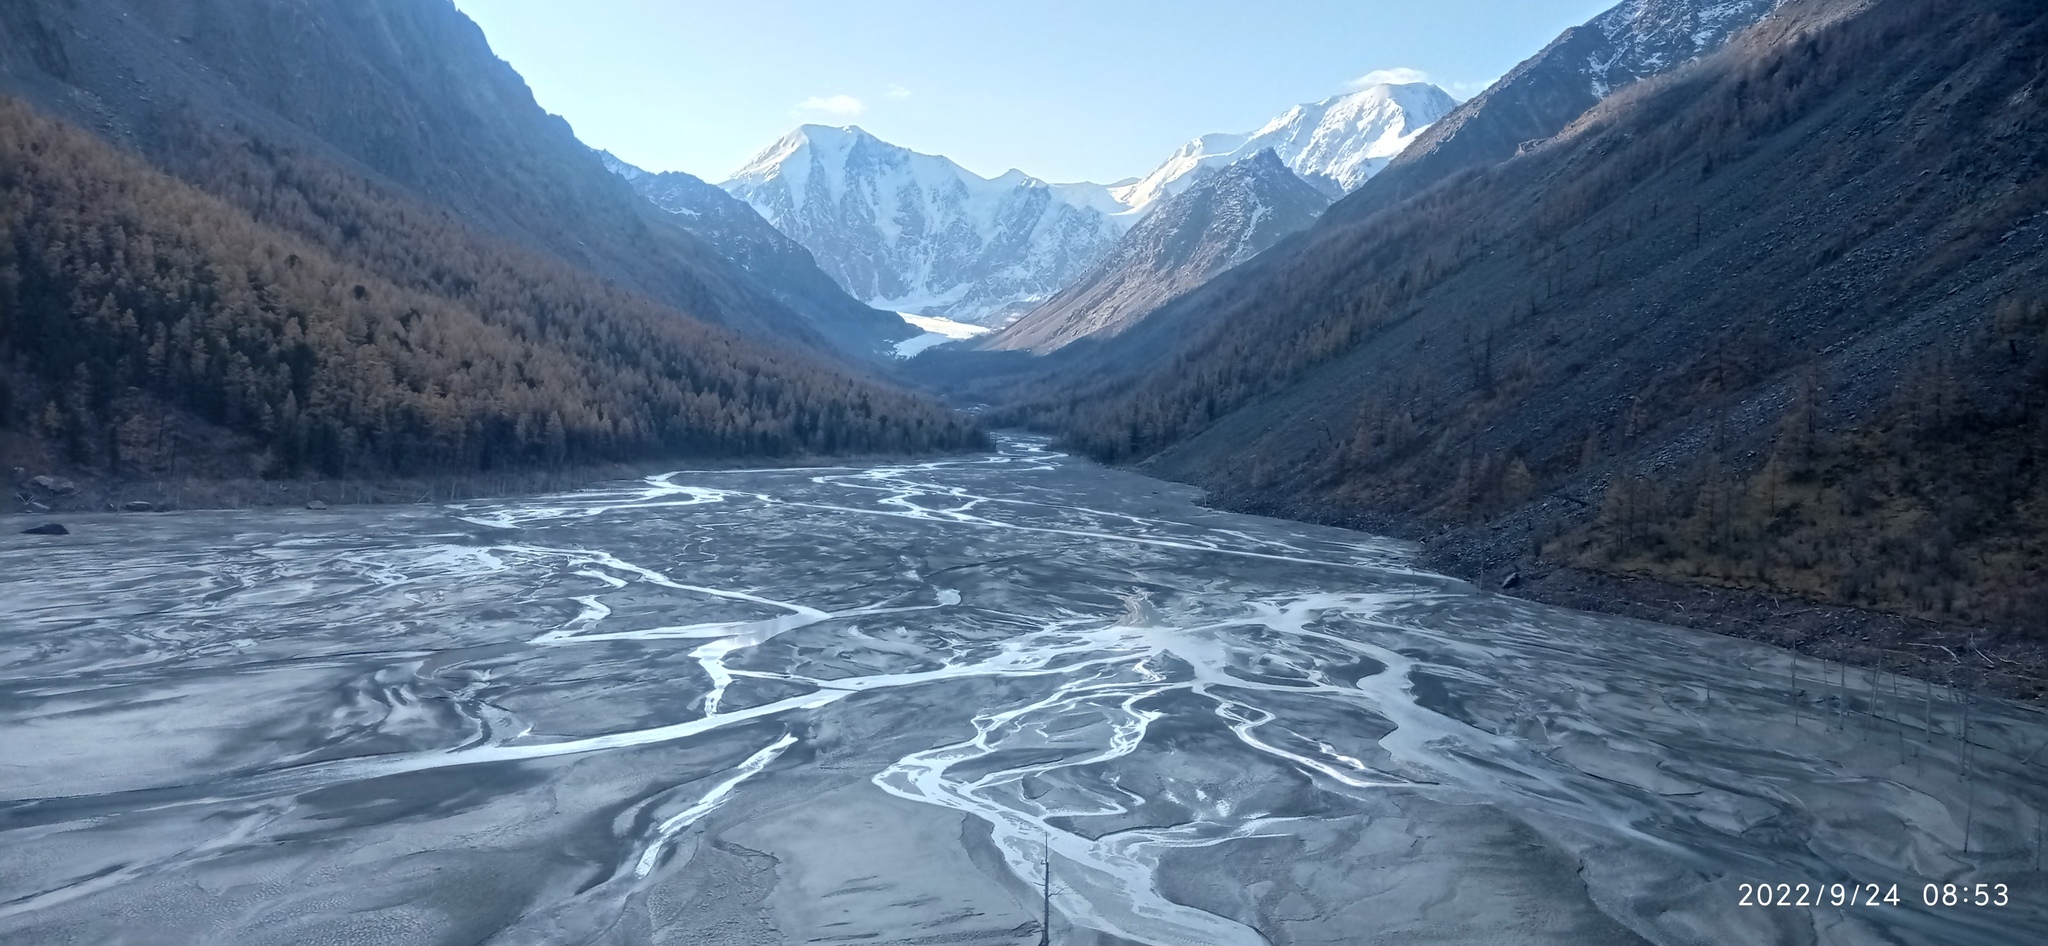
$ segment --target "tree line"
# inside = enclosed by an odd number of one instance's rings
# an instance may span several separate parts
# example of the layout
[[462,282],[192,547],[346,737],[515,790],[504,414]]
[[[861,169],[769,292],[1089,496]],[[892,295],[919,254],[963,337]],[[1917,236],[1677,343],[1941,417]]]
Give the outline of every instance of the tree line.
[[[1883,408],[1854,426],[1833,429],[1823,422],[1828,384],[1816,374],[1802,379],[1799,396],[1773,429],[1768,448],[1748,463],[1716,453],[1662,475],[1624,471],[1610,482],[1596,517],[1546,544],[1548,557],[1583,567],[1776,592],[1826,602],[1898,612],[1927,619],[2017,628],[2048,636],[2048,300],[2007,299],[1961,352],[1930,357],[1904,378]],[[1989,375],[1997,384],[1973,384],[1967,379]]]
[[222,152],[217,180],[234,191],[230,199],[206,193],[12,98],[0,98],[0,424],[50,444],[73,465],[141,473],[165,463],[166,429],[183,417],[247,437],[272,475],[454,472],[661,457],[715,457],[963,449],[986,441],[975,424],[925,401],[797,354],[777,351],[604,282],[552,257],[465,231],[444,214],[411,204],[308,157]]
[[1111,463],[1156,458],[1236,507],[1425,532],[1531,527],[1523,549],[1581,566],[1772,591],[1947,620],[2041,628],[2043,425],[2039,258],[2023,254],[2048,203],[2048,136],[2036,87],[2048,80],[2048,16],[2015,1],[1961,7],[1924,0],[1892,0],[1846,21],[1758,38],[1752,46],[1619,92],[1561,138],[1501,166],[1462,173],[1391,206],[1345,217],[1342,204],[1297,247],[1171,302],[1127,335],[1153,344],[1174,334],[1163,354],[1133,353],[1108,340],[1081,373],[1010,383],[998,418],[1058,430],[1070,445]]

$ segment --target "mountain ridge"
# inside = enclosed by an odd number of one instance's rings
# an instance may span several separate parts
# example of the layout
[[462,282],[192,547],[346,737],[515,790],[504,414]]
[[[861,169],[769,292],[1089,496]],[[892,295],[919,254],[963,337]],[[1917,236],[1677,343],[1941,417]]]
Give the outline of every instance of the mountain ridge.
[[1341,201],[1335,212],[1341,217],[1359,217],[1402,197],[1411,196],[1456,173],[1506,160],[1525,146],[1551,138],[1611,94],[1641,79],[1666,73],[1721,47],[1737,32],[1759,21],[1785,0],[1624,0],[1586,23],[1569,28],[1480,93],[1459,104],[1421,133],[1351,200]]
[[1334,199],[1359,187],[1402,151],[1426,129],[1458,104],[1437,86],[1419,83],[1384,83],[1310,103],[1296,105],[1251,132],[1240,134],[1207,134],[1189,141],[1152,171],[1132,183],[1112,190],[1121,201],[1139,208],[1180,191],[1188,176],[1201,168],[1226,165],[1262,150],[1273,150],[1292,171],[1321,188]]
[[[35,189],[43,198],[8,206],[11,266],[0,336],[0,444],[17,462],[130,476],[442,474],[616,460],[944,448],[982,443],[971,423],[885,385],[734,264],[612,174],[489,48],[475,24],[440,0],[300,0],[287,8],[212,0],[49,0],[0,9],[0,92],[8,93],[10,193]],[[112,226],[88,240],[78,226]]]
[[871,306],[972,322],[988,322],[1047,297],[1097,258],[1127,226],[1111,212],[1118,207],[1099,184],[1050,184],[1013,169],[995,178],[981,178],[944,156],[928,155],[882,141],[856,126],[802,125],[764,150],[719,187],[750,204],[777,229],[811,250],[821,267],[853,295]]
[[1189,142],[1146,175],[1109,184],[1045,182],[1016,169],[985,179],[947,159],[884,142],[857,126],[802,125],[764,149],[719,186],[750,204],[779,230],[811,250],[832,278],[868,305],[996,325],[1039,306],[1088,272],[1157,203],[1193,185],[1192,174],[1273,149],[1291,169],[1335,197],[1368,179],[1455,102],[1442,90],[1424,83],[1378,85],[1290,108],[1250,133],[1204,135]]
[[1138,321],[1172,297],[1255,255],[1285,236],[1308,228],[1329,203],[1328,195],[1294,173],[1270,147],[1221,166],[1202,166],[1187,176],[1192,185],[1161,200],[1098,264],[1067,288],[984,342],[982,347],[1046,352],[1085,337],[1107,337]]
[[[1791,0],[1696,63],[1619,90],[1551,137],[1496,164],[1466,169],[1410,196],[1362,203],[1164,307],[1140,325],[1070,363],[1063,388],[1001,415],[1056,427],[1090,454],[1205,487],[1224,506],[1421,536],[1438,567],[1492,582],[1567,566],[2025,631],[2043,559],[2048,417],[2048,187],[2040,177],[2048,119],[2032,89],[2047,81],[2048,15],[2017,1],[1960,9],[1930,0]],[[1146,356],[1136,373],[1101,372],[1116,354]],[[1147,349],[1178,332],[1187,343]]]
[[656,206],[673,215],[678,225],[704,239],[791,308],[808,316],[814,327],[843,350],[879,359],[887,357],[895,344],[918,333],[895,313],[881,311],[858,303],[824,272],[809,251],[777,230],[749,206],[716,186],[683,172],[648,172],[601,150],[597,153],[607,169],[624,179]]
[[541,109],[521,76],[492,52],[481,30],[451,4],[435,0],[373,0],[254,6],[227,0],[35,0],[9,5],[10,29],[0,31],[0,88],[148,156],[155,165],[219,193],[237,185],[217,172],[213,149],[237,138],[259,155],[273,146],[320,158],[455,217],[465,226],[538,249],[702,318],[743,332],[830,353],[835,349],[804,314],[792,311],[708,244],[645,202],[580,142],[566,121]]

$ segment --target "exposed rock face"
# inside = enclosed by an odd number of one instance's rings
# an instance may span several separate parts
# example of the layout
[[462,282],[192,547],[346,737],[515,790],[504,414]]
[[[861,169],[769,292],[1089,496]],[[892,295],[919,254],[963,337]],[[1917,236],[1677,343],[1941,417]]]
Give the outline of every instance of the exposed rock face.
[[685,229],[702,238],[764,286],[789,308],[807,316],[819,331],[845,349],[881,355],[891,344],[919,333],[893,312],[875,309],[857,302],[820,268],[811,252],[779,231],[746,203],[695,176],[679,172],[650,173],[603,151],[598,152],[605,165]]
[[48,475],[39,475],[29,480],[29,485],[39,490],[55,495],[69,495],[77,492],[77,486],[72,480]]
[[1075,283],[1108,253],[1123,233],[1167,199],[1193,186],[1200,175],[1270,149],[1282,163],[1335,198],[1360,185],[1455,103],[1442,89],[1420,83],[1378,86],[1293,107],[1252,133],[1206,135],[1189,142],[1146,176],[1114,184],[1050,184],[1013,170],[992,180],[978,177],[943,157],[924,155],[881,141],[857,127],[803,126],[764,151],[721,187],[746,201],[777,228],[812,251],[820,267],[852,295],[876,307],[999,326]]
[[1200,171],[1195,185],[1161,203],[1122,239],[1111,253],[1074,284],[994,337],[985,347],[1046,352],[1085,337],[1113,335],[1147,315],[1164,302],[1268,248],[1285,236],[1308,228],[1329,203],[1329,197],[1290,170],[1270,148],[1220,168]]
[[1272,150],[1286,167],[1325,191],[1333,200],[1357,188],[1383,168],[1431,125],[1458,105],[1444,90],[1426,83],[1379,84],[1351,93],[1293,107],[1250,134],[1208,134],[1188,142],[1154,170],[1133,184],[1112,188],[1112,195],[1134,207],[1145,207],[1194,185],[1194,173],[1231,164],[1264,150]]
[[[1733,42],[1675,74],[1615,93],[1546,141],[1402,199],[1362,203],[1396,173],[1391,169],[1330,210],[1311,231],[1179,297],[1102,346],[1071,346],[1049,359],[1058,375],[1012,414],[1058,421],[1083,449],[1206,488],[1224,506],[1425,536],[1459,574],[1524,577],[1533,554],[1688,581],[1732,581],[1793,595],[2040,632],[2040,579],[2008,562],[2042,560],[2043,480],[2038,476],[2048,398],[2048,194],[2038,171],[2048,161],[2047,14],[2023,0],[1792,0]],[[1972,509],[1930,554],[1892,540],[1898,522],[1937,521],[1946,509]],[[1714,518],[1742,501],[1760,506],[1748,546],[1724,541]],[[1785,505],[1779,481],[1825,484]],[[1859,573],[1913,576],[1879,587]]]
[[1334,212],[1346,216],[1358,215],[1419,190],[1459,170],[1496,163],[1513,156],[1524,143],[1550,138],[1610,94],[1639,80],[1670,71],[1722,47],[1736,33],[1762,19],[1785,0],[1626,0],[1586,24],[1571,28],[1478,95],[1457,106],[1416,137],[1354,201],[1347,201]]
[[749,204],[778,229],[810,250],[821,268],[856,298],[878,308],[980,323],[996,322],[1051,296],[1100,259],[1130,222],[1104,186],[1092,184],[1052,185],[1014,170],[993,179],[982,178],[943,157],[920,154],[880,140],[860,128],[803,125],[760,154],[721,187]]

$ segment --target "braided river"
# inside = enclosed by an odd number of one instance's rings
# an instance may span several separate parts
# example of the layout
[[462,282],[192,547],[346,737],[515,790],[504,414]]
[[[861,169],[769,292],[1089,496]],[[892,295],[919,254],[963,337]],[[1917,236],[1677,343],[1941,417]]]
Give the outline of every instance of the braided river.
[[2037,709],[1803,658],[1758,643],[1528,603],[1422,570],[1404,542],[1206,509],[1193,489],[1093,465],[1014,436],[994,454],[888,466],[677,472],[560,495],[458,504],[83,515],[66,538],[16,535],[30,519],[0,519],[0,943],[989,944],[1718,943],[2047,944],[2048,719]]

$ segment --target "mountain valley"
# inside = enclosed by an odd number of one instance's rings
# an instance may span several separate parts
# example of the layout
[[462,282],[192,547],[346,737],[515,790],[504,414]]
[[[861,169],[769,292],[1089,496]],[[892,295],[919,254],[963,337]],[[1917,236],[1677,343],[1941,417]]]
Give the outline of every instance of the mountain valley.
[[[1010,417],[1061,432],[1095,455],[1198,484],[1227,506],[1426,536],[1444,568],[1495,582],[1569,568],[1778,595],[1973,627],[2010,659],[2039,667],[2042,635],[2028,603],[2038,591],[2040,467],[2042,232],[2034,99],[2038,21],[1998,12],[1944,14],[1906,0],[1874,5],[1790,2],[1727,48],[1667,77],[1622,89],[1560,133],[1489,168],[1462,170],[1409,197],[1397,162],[1300,237],[1180,296],[1101,344],[1073,345],[1029,369],[972,368],[974,396],[1012,404]],[[1930,471],[1924,458],[1970,457],[1966,468]],[[2039,692],[2029,669],[2006,680],[2020,692]]]
[[[906,331],[825,285],[774,291],[640,197],[535,102],[459,11],[409,0],[314,4],[291,16],[220,0],[144,5],[88,0],[10,6],[0,44],[0,91],[21,97],[6,104],[8,192],[32,197],[8,204],[0,352],[0,437],[15,468],[59,469],[120,479],[463,473],[674,456],[772,455],[972,447],[983,437],[969,422],[875,380],[847,358],[875,358]],[[284,67],[273,51],[304,47],[319,68]]]
[[[1112,184],[1048,184],[1014,169],[995,179],[984,179],[942,157],[923,155],[881,141],[858,127],[803,126],[763,152],[721,187],[744,199],[777,228],[811,250],[844,289],[873,306],[1000,328],[1081,283],[1099,279],[1093,271],[1109,257],[1130,258],[1148,251],[1122,245],[1132,227],[1211,171],[1273,151],[1287,171],[1337,197],[1368,179],[1455,103],[1444,91],[1426,83],[1382,84],[1290,109],[1250,134],[1211,134],[1192,140],[1144,176]],[[1218,270],[1205,253],[1203,264],[1172,275],[1165,284],[1185,289]],[[1233,263],[1246,243],[1241,236],[1217,238]],[[1285,227],[1294,230],[1304,199],[1289,195]],[[1195,212],[1203,220],[1233,210],[1213,207]],[[1194,240],[1202,234],[1191,230],[1173,239]],[[1140,243],[1159,240],[1155,225]],[[1271,239],[1263,234],[1251,242],[1261,248]]]
[[[0,942],[665,946],[854,943],[1116,946],[1499,943],[1587,946],[2005,946],[2048,941],[2048,13],[2034,0],[1623,0],[1601,12],[1498,0],[1196,9],[1162,0],[1045,9],[981,4],[507,4],[483,0],[10,0],[0,4],[0,827]],[[1053,183],[1008,163],[1113,181]]]

